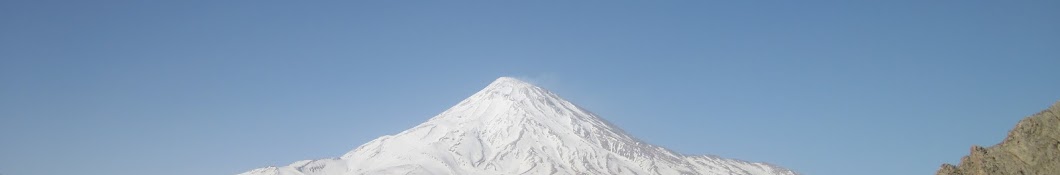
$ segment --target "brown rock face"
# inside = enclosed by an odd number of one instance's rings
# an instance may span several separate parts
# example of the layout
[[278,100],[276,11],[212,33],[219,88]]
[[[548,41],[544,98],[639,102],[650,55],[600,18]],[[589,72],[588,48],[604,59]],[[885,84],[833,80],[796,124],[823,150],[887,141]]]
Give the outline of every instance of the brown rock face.
[[937,175],[1060,175],[1060,101],[1047,109],[1034,115],[1021,120],[1002,142],[996,145],[986,148],[978,146],[972,146],[970,155],[963,157],[958,166],[943,164],[937,172]]

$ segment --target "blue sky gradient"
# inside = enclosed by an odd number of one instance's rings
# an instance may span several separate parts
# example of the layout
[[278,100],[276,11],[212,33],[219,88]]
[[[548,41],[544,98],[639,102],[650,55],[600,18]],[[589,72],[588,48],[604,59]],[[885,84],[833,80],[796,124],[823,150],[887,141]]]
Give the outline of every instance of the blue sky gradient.
[[941,163],[956,163],[971,145],[998,144],[1018,120],[1041,110],[1060,99],[1060,1],[898,1],[876,2],[822,1],[457,1],[433,2],[403,1],[189,1],[167,2],[113,1],[0,1],[0,175],[66,174],[139,175],[233,174],[268,165],[284,165],[299,160],[338,156],[376,137],[401,131],[422,122],[472,94],[499,76],[514,76],[539,84],[594,112],[645,141],[688,154],[708,154],[780,165],[806,174],[827,175],[933,174]]

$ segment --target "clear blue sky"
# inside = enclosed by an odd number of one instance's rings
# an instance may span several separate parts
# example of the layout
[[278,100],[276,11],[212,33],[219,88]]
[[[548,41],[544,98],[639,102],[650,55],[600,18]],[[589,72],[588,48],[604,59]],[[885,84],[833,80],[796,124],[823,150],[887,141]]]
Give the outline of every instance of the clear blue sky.
[[941,163],[956,163],[972,144],[991,145],[999,142],[1016,122],[1060,99],[1060,1],[890,1],[886,2],[652,1],[343,1],[335,2],[217,1],[139,2],[128,1],[0,1],[0,175],[70,174],[142,175],[232,174],[267,165],[285,165],[296,160],[335,157],[381,135],[394,134],[422,122],[482,88],[498,76],[514,76],[533,81],[598,114],[641,139],[687,154],[708,154],[778,164],[806,174],[827,175],[933,174]]

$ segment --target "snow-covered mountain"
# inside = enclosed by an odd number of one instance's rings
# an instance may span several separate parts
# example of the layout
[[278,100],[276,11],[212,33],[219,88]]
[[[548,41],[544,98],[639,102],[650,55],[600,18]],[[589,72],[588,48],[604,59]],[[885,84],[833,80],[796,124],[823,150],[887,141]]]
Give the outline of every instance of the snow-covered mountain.
[[793,171],[763,163],[749,162],[712,156],[686,156],[638,140],[597,116],[563,99],[547,90],[513,78],[501,77],[480,91],[451,108],[417,126],[394,135],[383,136],[367,143],[337,158],[298,161],[286,166],[254,169],[239,175],[321,175],[404,174],[645,174],[777,175],[795,175]]

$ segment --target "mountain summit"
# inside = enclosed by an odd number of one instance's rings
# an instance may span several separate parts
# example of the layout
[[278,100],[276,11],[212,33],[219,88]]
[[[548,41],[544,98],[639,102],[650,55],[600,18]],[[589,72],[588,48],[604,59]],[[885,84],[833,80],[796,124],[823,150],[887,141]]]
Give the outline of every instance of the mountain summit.
[[423,123],[395,135],[383,136],[358,147],[339,158],[298,161],[287,166],[259,168],[240,174],[245,175],[349,175],[372,174],[704,174],[727,175],[795,175],[795,172],[771,165],[710,156],[686,156],[640,141],[592,113],[569,102],[547,90],[514,78],[501,77],[470,97]]

